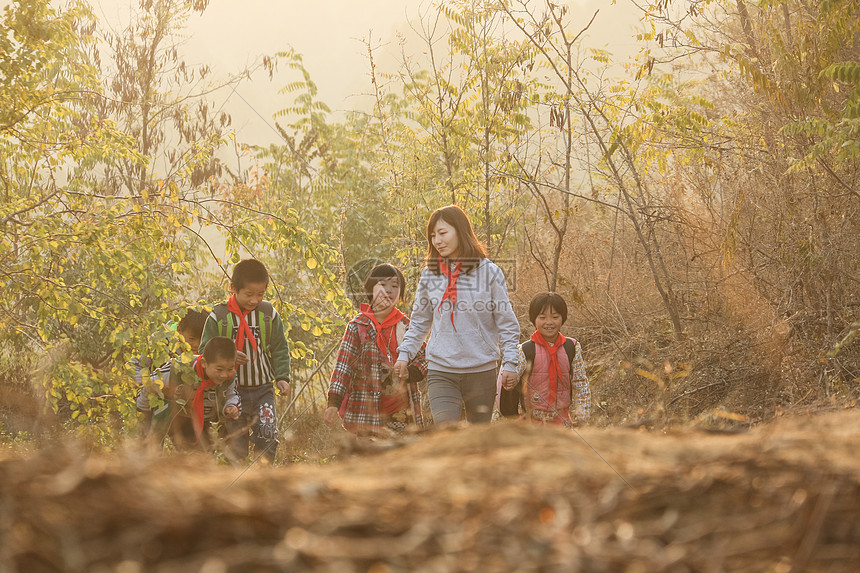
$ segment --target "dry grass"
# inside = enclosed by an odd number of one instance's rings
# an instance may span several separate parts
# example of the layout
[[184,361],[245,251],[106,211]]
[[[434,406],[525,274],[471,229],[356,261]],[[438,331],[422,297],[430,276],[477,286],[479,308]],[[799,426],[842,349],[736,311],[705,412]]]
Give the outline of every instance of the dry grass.
[[785,417],[738,436],[689,429],[664,433],[620,428],[571,431],[510,423],[439,432],[398,442],[353,441],[332,463],[252,468],[231,485],[240,472],[201,455],[153,457],[132,449],[109,458],[89,457],[69,447],[44,450],[28,458],[0,461],[0,525],[6,533],[0,539],[0,570],[43,571],[286,571],[853,571],[860,560],[860,477],[860,465],[854,451],[860,431],[860,411],[847,409],[818,416]]

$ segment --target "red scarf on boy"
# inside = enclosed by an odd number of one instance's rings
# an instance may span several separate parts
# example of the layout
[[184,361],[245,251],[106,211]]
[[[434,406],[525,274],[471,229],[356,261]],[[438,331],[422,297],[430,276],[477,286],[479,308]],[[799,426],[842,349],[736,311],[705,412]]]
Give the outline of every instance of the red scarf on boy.
[[[393,308],[380,324],[370,306],[363,302],[360,306],[361,314],[369,319],[374,326],[376,331],[376,343],[384,359],[392,360],[392,357],[397,358],[397,353],[398,343],[396,335],[396,325],[404,318],[404,314],[397,308]],[[387,334],[388,348],[385,344],[386,338],[385,334]]]
[[257,351],[257,342],[246,319],[251,310],[247,310],[243,311],[239,306],[234,293],[227,302],[227,310],[239,316],[240,323],[236,332],[235,341],[237,350],[243,353],[246,337],[250,339],[251,345],[256,355]]
[[443,263],[441,256],[438,261],[438,267],[443,275],[447,276],[449,280],[439,305],[439,309],[446,299],[450,299],[452,306],[450,318],[452,326],[456,332],[454,322],[454,314],[456,306],[457,294],[457,282],[462,269],[462,262],[458,262],[452,271],[449,266]]
[[547,404],[554,404],[557,394],[557,385],[558,381],[561,377],[561,371],[557,353],[559,349],[563,347],[566,338],[559,333],[554,344],[550,345],[539,332],[535,331],[530,338],[536,344],[545,348],[548,352],[550,361],[549,368],[550,394]]
[[204,422],[204,397],[206,388],[217,385],[214,381],[208,379],[202,364],[202,356],[198,356],[193,363],[194,369],[200,381],[200,383],[196,389],[193,397],[191,409],[192,415],[193,427],[198,438],[201,435]]

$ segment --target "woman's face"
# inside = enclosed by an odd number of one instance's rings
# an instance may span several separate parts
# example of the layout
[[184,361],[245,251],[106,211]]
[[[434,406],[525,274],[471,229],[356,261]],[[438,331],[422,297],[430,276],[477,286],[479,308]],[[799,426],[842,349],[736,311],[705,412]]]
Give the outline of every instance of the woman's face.
[[456,259],[459,255],[459,239],[455,228],[440,218],[436,223],[431,233],[430,238],[431,243],[443,258],[449,258]]
[[374,285],[372,290],[373,296],[371,307],[374,313],[384,313],[389,311],[393,308],[400,298],[400,284],[398,276],[393,276],[381,280]]

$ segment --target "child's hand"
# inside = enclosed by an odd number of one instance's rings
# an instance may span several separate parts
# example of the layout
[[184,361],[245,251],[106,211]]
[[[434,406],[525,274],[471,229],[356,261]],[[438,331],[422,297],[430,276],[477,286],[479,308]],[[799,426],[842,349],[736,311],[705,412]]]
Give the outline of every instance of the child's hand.
[[338,426],[341,422],[341,420],[338,412],[338,408],[331,406],[326,408],[324,412],[324,421],[328,427],[334,428]]
[[286,380],[277,380],[276,385],[279,391],[280,395],[284,396],[289,395],[290,391],[290,383]]
[[502,386],[507,390],[512,390],[516,386],[518,378],[517,373],[508,371],[503,371],[501,375],[502,381]]
[[398,360],[394,365],[393,369],[394,375],[398,378],[403,382],[407,380],[409,375],[408,372],[408,365],[406,361]]
[[239,411],[237,407],[233,405],[228,405],[230,406],[225,407],[224,412],[225,416],[229,418],[234,420],[238,419],[239,415]]
[[242,365],[246,364],[250,361],[248,357],[245,353],[241,351],[237,351],[236,356],[236,364],[238,365]]

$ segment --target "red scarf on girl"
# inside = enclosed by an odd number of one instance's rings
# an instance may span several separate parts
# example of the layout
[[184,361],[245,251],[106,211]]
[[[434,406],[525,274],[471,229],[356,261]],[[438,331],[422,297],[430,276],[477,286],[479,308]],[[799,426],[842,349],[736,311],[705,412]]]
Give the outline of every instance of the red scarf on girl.
[[[396,335],[396,325],[404,318],[404,314],[397,308],[393,308],[380,325],[369,304],[362,303],[360,307],[361,314],[369,319],[374,326],[376,331],[376,343],[383,358],[390,360],[397,357],[397,353],[398,343]],[[389,330],[387,339],[388,343],[388,348],[385,344],[386,338],[383,333]],[[394,327],[394,331],[390,330]]]
[[447,276],[449,280],[439,305],[440,310],[442,304],[446,299],[450,299],[452,306],[450,318],[452,326],[456,332],[454,321],[454,312],[456,307],[457,293],[457,281],[462,269],[462,262],[458,262],[452,272],[448,265],[443,263],[441,256],[438,261],[438,267],[443,275]]
[[[376,329],[376,343],[384,360],[390,365],[392,361],[396,359],[398,344],[396,333],[396,326],[405,316],[398,308],[393,308],[380,324],[370,306],[362,303],[360,307],[361,314],[368,318]],[[384,395],[380,399],[380,411],[384,414],[391,414],[402,410],[409,406],[407,396],[401,395],[388,396]],[[386,348],[386,337],[388,344]]]
[[557,353],[559,349],[563,347],[566,338],[559,333],[554,344],[550,345],[539,332],[535,331],[532,335],[530,339],[537,344],[545,348],[549,355],[550,362],[549,369],[550,395],[548,400],[548,404],[554,404],[557,394],[557,385],[558,381],[561,377],[561,371]]
[[257,342],[246,319],[251,310],[247,310],[243,311],[239,306],[234,293],[227,302],[227,310],[239,316],[240,323],[236,332],[235,341],[237,350],[244,353],[244,346],[246,338],[250,339],[251,345],[256,355],[257,351]]
[[217,385],[214,381],[208,379],[201,361],[202,356],[198,356],[193,363],[194,369],[201,382],[196,389],[193,397],[191,409],[192,413],[193,427],[198,438],[201,435],[204,421],[204,397],[206,388]]

